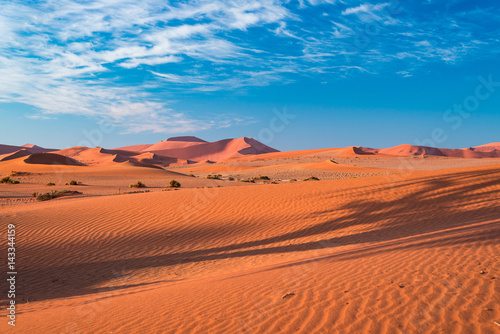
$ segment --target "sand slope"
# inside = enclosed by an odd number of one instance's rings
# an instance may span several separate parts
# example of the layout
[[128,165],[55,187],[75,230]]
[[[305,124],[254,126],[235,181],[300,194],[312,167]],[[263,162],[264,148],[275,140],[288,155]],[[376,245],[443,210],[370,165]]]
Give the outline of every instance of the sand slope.
[[19,244],[24,245],[18,261],[23,280],[19,284],[20,298],[18,331],[40,333],[428,333],[495,333],[500,315],[499,257],[500,223],[498,212],[500,189],[500,169],[497,165],[436,172],[416,172],[410,175],[384,176],[346,180],[206,189],[186,189],[179,191],[96,198],[77,198],[1,210],[1,221],[18,224]]
[[406,156],[431,156],[455,158],[466,158],[470,159],[487,158],[500,158],[500,150],[496,148],[493,144],[488,144],[483,147],[460,149],[448,149],[404,144],[393,147],[380,149],[353,146],[343,149],[339,156],[342,157],[365,156],[383,156],[387,157]]
[[152,145],[137,145],[120,148],[126,150],[140,152],[152,152],[159,155],[172,157],[199,162],[212,161],[220,161],[240,157],[247,155],[253,155],[269,153],[278,151],[259,142],[251,138],[245,137],[234,139],[227,139],[209,143],[196,137],[188,136],[184,137],[176,137],[168,139]]
[[67,165],[80,166],[85,165],[80,162],[74,159],[59,154],[49,153],[36,153],[28,156],[24,161],[27,164],[32,164],[55,165]]
[[470,149],[477,152],[485,152],[497,150],[500,150],[500,142],[494,142],[496,143],[491,143],[469,148]]
[[53,149],[49,149],[43,148],[33,144],[26,144],[22,146],[2,145],[0,143],[0,153],[1,155],[9,153],[12,153],[20,150],[27,149],[32,153],[42,153],[56,151]]
[[26,149],[21,149],[21,150],[8,153],[0,155],[0,161],[6,161],[23,157],[26,157],[33,153]]
[[149,152],[144,153],[121,150],[110,150],[99,147],[94,148],[82,147],[74,147],[57,151],[56,153],[69,157],[89,166],[108,166],[120,163],[127,162],[135,163],[145,165],[168,166],[172,164],[188,164],[189,161],[156,154]]
[[148,149],[148,150],[157,154],[175,157],[188,160],[201,161],[219,161],[251,154],[260,154],[264,153],[277,152],[277,150],[271,148],[251,138],[243,137],[236,139],[227,139],[211,143],[198,143],[187,147],[171,149],[155,150]]

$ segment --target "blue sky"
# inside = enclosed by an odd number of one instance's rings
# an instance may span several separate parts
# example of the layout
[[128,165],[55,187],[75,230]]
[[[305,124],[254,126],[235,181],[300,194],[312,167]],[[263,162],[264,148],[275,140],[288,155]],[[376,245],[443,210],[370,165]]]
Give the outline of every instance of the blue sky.
[[[110,147],[156,142],[175,135],[195,135],[210,141],[234,137],[251,136],[281,150],[286,150],[359,145],[377,147],[424,143],[441,147],[464,147],[499,141],[500,107],[500,87],[492,89],[466,117],[453,110],[454,105],[472,101],[481,78],[500,83],[500,5],[492,1],[364,1],[332,0],[275,1],[270,0],[242,1],[126,1],[122,0],[78,1],[7,1],[2,2],[0,13],[0,109],[3,119],[0,143],[16,145],[32,142],[42,146],[60,148],[83,144]],[[277,115],[291,115],[283,122]]]

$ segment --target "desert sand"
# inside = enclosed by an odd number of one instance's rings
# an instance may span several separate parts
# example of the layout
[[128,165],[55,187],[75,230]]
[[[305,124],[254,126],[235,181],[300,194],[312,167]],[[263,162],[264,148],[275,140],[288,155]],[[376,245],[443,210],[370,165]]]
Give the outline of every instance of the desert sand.
[[[17,154],[0,162],[0,174],[21,181],[17,184],[0,184],[0,218],[3,225],[15,224],[17,237],[17,322],[15,330],[4,320],[0,325],[0,332],[42,333],[500,333],[500,208],[500,162],[495,145],[462,151],[485,153],[479,158],[464,158],[465,154],[422,155],[422,148],[376,152],[357,147],[275,153],[247,138],[208,143],[193,137],[163,141],[156,152],[147,149],[153,145],[138,145],[111,150],[99,148],[74,148],[42,154],[13,149],[3,155]],[[39,202],[30,193],[64,189],[82,193]],[[166,187],[173,178],[183,185],[176,190]],[[146,188],[128,188],[138,180],[146,184]],[[186,150],[181,154],[160,155],[164,151]],[[7,302],[5,292],[0,301],[4,310]],[[206,179],[213,174],[221,174],[220,179]],[[253,183],[236,181],[256,177]],[[313,175],[321,180],[303,181]],[[6,244],[2,242],[1,253],[6,254]],[[81,184],[66,185],[72,179]]]

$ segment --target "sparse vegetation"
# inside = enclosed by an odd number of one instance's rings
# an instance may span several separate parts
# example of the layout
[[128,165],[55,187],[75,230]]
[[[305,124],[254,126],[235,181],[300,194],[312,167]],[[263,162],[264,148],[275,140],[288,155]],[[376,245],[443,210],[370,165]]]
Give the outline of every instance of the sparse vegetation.
[[234,181],[234,178],[230,176],[230,178],[229,176],[227,180],[230,181]]
[[241,179],[237,181],[240,182],[244,182],[255,183],[255,180],[253,179]]
[[3,177],[0,181],[0,183],[7,184],[19,184],[20,182],[21,181],[11,179],[10,177]]
[[298,180],[294,178],[289,180],[291,181],[289,182],[293,182]]
[[303,179],[303,181],[310,181],[310,180],[314,181],[318,181],[320,179],[314,176],[311,176],[308,178]]
[[134,184],[130,184],[129,187],[130,188],[144,188],[147,186],[140,181],[136,181],[138,182]]
[[168,187],[173,188],[177,188],[181,187],[181,186],[180,182],[179,182],[175,180],[171,180]]
[[212,174],[214,175],[209,174],[208,176],[207,174],[207,179],[213,179],[220,180],[222,176],[221,174]]
[[193,174],[191,173],[187,176],[193,177],[197,177]]
[[55,183],[51,182],[50,182],[45,185],[49,186],[55,186]]
[[267,176],[263,176],[260,175],[257,177],[252,178],[255,180],[269,180],[271,179]]
[[81,185],[82,183],[75,180],[71,180],[68,184],[67,182],[66,185]]
[[66,190],[65,188],[64,190],[58,191],[53,191],[42,194],[33,193],[33,196],[37,195],[36,196],[37,200],[40,201],[44,201],[56,198],[62,196],[66,194],[82,194],[81,192]]

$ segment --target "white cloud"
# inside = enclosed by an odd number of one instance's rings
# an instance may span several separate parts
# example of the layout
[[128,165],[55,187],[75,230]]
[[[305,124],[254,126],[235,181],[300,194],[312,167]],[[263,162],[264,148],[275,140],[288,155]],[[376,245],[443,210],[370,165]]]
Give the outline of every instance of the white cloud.
[[[393,71],[405,75],[430,61],[452,64],[480,51],[495,52],[496,35],[465,35],[463,31],[474,32],[475,25],[459,18],[423,17],[394,17],[388,15],[390,3],[367,3],[347,8],[346,1],[313,0],[296,2],[273,0],[196,0],[172,4],[163,0],[89,0],[62,0],[43,2],[5,2],[0,13],[0,78],[0,102],[16,102],[28,104],[41,111],[40,117],[51,117],[59,113],[109,118],[129,131],[173,131],[221,126],[190,115],[172,110],[166,93],[177,92],[181,89],[191,92],[228,90],[290,82],[292,75],[317,75],[338,74],[344,77],[353,71],[376,73],[382,66],[404,66]],[[356,38],[360,39],[368,23],[374,21],[380,25],[380,33],[370,36],[369,43],[362,47],[356,45]],[[441,31],[443,26],[453,28],[454,22],[463,22],[464,29],[450,30],[446,36]],[[478,11],[468,21],[484,19],[489,13]],[[322,5],[316,17],[311,16],[309,7]],[[225,119],[223,125],[232,123]]]
[[390,5],[388,4],[390,3],[383,3],[374,5],[369,3],[365,3],[355,7],[348,8],[342,12],[342,15],[349,15],[363,13],[373,14],[376,12],[380,11]]

